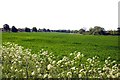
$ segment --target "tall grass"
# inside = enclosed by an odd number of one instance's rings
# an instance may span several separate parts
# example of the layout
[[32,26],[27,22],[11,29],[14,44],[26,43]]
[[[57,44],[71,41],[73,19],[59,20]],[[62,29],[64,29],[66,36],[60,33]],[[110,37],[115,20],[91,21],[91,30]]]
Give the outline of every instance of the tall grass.
[[54,53],[54,55],[59,56],[59,58],[62,58],[64,56],[69,56],[69,53],[73,53],[75,51],[83,52],[85,57],[87,58],[92,57],[96,55],[100,57],[101,62],[103,62],[109,55],[113,61],[114,58],[117,62],[118,63],[120,63],[120,60],[119,55],[120,57],[119,51],[120,45],[118,45],[118,36],[100,36],[84,35],[69,34],[61,33],[46,33],[42,32],[40,33],[3,33],[2,36],[3,36],[2,41],[5,42],[13,42],[20,45],[25,46],[23,47],[32,49],[32,53],[35,53],[39,51],[39,49],[42,49],[47,50]]

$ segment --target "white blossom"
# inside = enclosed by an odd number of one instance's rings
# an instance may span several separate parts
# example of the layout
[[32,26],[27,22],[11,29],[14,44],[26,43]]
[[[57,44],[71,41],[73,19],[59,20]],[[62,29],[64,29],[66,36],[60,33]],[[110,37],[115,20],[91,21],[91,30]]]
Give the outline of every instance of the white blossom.
[[54,67],[50,64],[47,66],[48,71],[49,70]]
[[71,79],[72,75],[72,72],[67,72],[67,77],[68,75]]
[[34,70],[31,74],[31,75],[35,75],[35,74]]
[[70,68],[73,70],[75,70],[75,67]]
[[79,78],[82,78],[82,75],[80,74],[78,74]]
[[48,77],[48,74],[46,74],[43,76],[44,78]]
[[52,64],[55,64],[56,62],[57,61],[53,61]]

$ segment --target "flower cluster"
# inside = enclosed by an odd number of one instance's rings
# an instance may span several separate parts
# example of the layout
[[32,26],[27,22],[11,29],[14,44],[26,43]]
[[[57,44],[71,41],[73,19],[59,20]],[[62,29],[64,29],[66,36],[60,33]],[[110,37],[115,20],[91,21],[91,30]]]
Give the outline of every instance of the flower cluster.
[[20,45],[8,42],[7,43],[3,43],[3,45],[0,49],[2,50],[2,55],[0,55],[1,58],[0,59],[2,62],[2,77],[5,78],[42,78],[119,78],[120,76],[120,64],[116,64],[116,61],[111,61],[109,56],[105,61],[104,64],[101,64],[99,60],[99,57],[95,56],[96,57],[88,58],[86,61],[83,54],[79,52],[70,53],[69,57],[65,56],[64,55],[62,59],[57,59],[59,58],[52,53],[47,52],[49,51],[44,51],[43,49],[38,52],[33,54],[30,49],[26,49],[21,46],[18,46]]

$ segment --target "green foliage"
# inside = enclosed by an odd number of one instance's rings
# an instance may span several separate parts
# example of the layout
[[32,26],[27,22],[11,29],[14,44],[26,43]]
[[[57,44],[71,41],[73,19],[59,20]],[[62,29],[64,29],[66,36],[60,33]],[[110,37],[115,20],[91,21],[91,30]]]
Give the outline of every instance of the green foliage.
[[101,62],[102,62],[109,56],[117,61],[117,63],[120,63],[120,58],[117,56],[120,56],[119,51],[120,44],[119,46],[118,43],[118,36],[100,36],[86,35],[72,34],[56,33],[48,33],[41,32],[39,33],[2,33],[2,41],[5,42],[13,42],[17,44],[22,45],[23,47],[32,49],[32,53],[35,53],[39,51],[39,49],[49,50],[47,51],[55,53],[53,54],[59,56],[58,58],[62,58],[63,55],[68,56],[70,52],[78,51],[83,52],[86,57],[86,58],[95,56],[96,55],[100,57]]
[[79,32],[81,34],[85,33],[85,29],[80,29]]
[[63,56],[61,59],[57,60],[57,56],[53,55],[55,54],[50,53],[47,51],[41,50],[37,53],[33,54],[31,54],[31,50],[30,49],[26,49],[21,46],[18,46],[18,44],[13,44],[15,43],[6,42],[8,43],[3,43],[2,49],[2,55],[0,55],[1,58],[2,56],[2,63],[3,63],[1,67],[2,67],[2,77],[5,78],[102,78],[119,78],[120,76],[120,68],[119,70],[120,64],[116,64],[116,61],[111,61],[110,57],[108,57],[105,61],[103,65],[100,65],[99,57],[96,56],[91,58],[85,59],[85,61],[83,61],[85,57],[84,56],[82,53],[78,52],[71,53],[67,58],[67,56]]
[[3,28],[6,32],[10,32],[10,28],[8,24],[4,24],[3,27]]
[[26,26],[25,31],[26,32],[31,32],[30,28],[27,28]]
[[11,31],[14,32],[18,32],[18,29],[14,26],[13,25]]
[[33,27],[32,30],[32,32],[37,32],[37,28],[35,27]]
[[90,28],[89,30],[89,34],[96,35],[105,35],[105,31],[104,28],[103,28],[99,26],[95,26],[94,28]]

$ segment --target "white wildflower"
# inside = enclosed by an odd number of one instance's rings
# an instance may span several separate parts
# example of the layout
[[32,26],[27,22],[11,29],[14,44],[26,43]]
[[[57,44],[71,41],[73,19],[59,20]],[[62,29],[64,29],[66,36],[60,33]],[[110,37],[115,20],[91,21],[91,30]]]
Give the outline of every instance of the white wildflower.
[[92,58],[95,59],[95,57]]
[[115,60],[111,63],[115,63],[116,61]]
[[20,69],[20,72],[22,72],[22,69]]
[[42,77],[46,78],[48,75],[49,74],[46,74]]
[[109,59],[110,59],[110,57],[106,58]]
[[48,78],[52,78],[53,77],[49,74],[48,73]]
[[57,61],[53,61],[52,64],[55,64],[56,62]]
[[65,62],[66,67],[68,64],[68,62]]
[[50,61],[51,63],[52,60],[49,56],[48,61]]
[[16,64],[16,61],[14,61],[13,64]]
[[47,66],[48,71],[49,70],[54,67],[50,64]]
[[62,68],[64,65],[61,65]]
[[72,66],[74,64],[74,60],[72,60],[71,62]]
[[36,65],[36,68],[38,68],[38,65]]
[[120,73],[119,71],[116,75],[116,77],[120,77]]
[[72,76],[72,72],[67,72],[67,76],[71,78]]
[[15,73],[16,72],[19,70],[15,69]]
[[94,64],[91,64],[92,67]]
[[74,73],[77,74],[77,71],[74,70]]
[[83,76],[80,74],[78,74],[79,78],[81,78]]
[[84,57],[83,53],[82,55],[81,53],[81,57]]
[[77,58],[79,58],[81,54],[80,53],[79,51],[77,54]]
[[18,61],[19,64],[22,64],[22,61]]
[[105,63],[108,64],[108,60],[105,60]]
[[12,71],[13,67],[13,66],[11,66],[10,68]]
[[20,57],[22,56],[18,56],[18,59],[22,58]]
[[23,72],[23,75],[25,75],[25,72]]
[[62,60],[65,61],[69,60],[68,59],[65,55]]
[[84,69],[82,69],[78,72],[80,72],[84,71]]
[[37,71],[40,72],[40,68],[37,68]]
[[74,55],[72,54],[74,53],[70,53],[70,56]]
[[40,61],[41,65],[43,62],[44,61]]
[[116,76],[114,75],[112,75],[112,78],[116,78]]
[[39,74],[38,77],[42,77],[42,74]]
[[44,51],[44,49],[41,49],[41,51]]
[[36,64],[39,64],[38,60],[37,62],[36,60]]
[[62,60],[59,60],[57,63],[57,64],[61,64]]
[[89,70],[89,72],[92,72],[92,70]]
[[75,67],[70,68],[73,70],[75,70]]
[[111,75],[107,74],[107,77],[110,78],[110,76]]
[[102,71],[98,71],[99,75]]
[[42,55],[47,55],[48,53],[49,52],[46,51],[42,52]]
[[31,74],[31,75],[35,75],[35,74],[34,70]]

